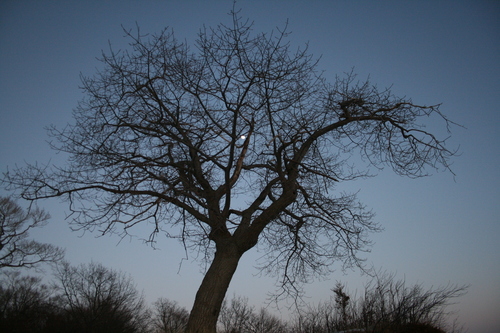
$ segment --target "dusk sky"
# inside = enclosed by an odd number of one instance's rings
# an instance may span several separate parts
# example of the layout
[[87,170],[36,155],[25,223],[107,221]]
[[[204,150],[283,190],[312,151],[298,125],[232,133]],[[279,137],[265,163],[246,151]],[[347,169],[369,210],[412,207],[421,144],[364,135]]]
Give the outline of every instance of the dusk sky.
[[[242,16],[254,21],[254,32],[269,32],[288,23],[291,44],[299,46],[309,43],[309,51],[321,59],[319,67],[329,81],[353,69],[362,80],[368,77],[381,88],[391,86],[396,95],[410,97],[416,104],[427,105],[442,103],[441,111],[463,127],[454,126],[448,144],[459,149],[460,155],[453,159],[453,173],[439,171],[426,178],[408,179],[395,175],[389,168],[378,172],[378,177],[341,184],[342,189],[358,193],[359,199],[376,213],[376,219],[386,230],[370,237],[375,242],[371,253],[364,254],[368,264],[406,279],[408,284],[420,283],[429,288],[453,284],[470,284],[468,291],[452,308],[471,333],[500,333],[500,53],[500,1],[255,1],[244,0],[236,2]],[[93,75],[101,64],[95,59],[111,46],[116,50],[128,47],[122,28],[133,29],[138,25],[143,33],[155,33],[168,26],[173,28],[177,38],[193,45],[200,27],[231,23],[229,12],[234,1],[47,1],[1,0],[0,6],[0,171],[33,162],[64,164],[64,157],[49,149],[45,127],[53,124],[60,128],[72,121],[72,111],[83,96],[80,90],[80,74]],[[50,225],[31,234],[37,240],[66,248],[66,259],[73,265],[95,261],[130,274],[150,302],[164,296],[190,309],[202,277],[203,266],[175,240],[159,237],[156,251],[136,239],[70,231],[66,204],[54,200],[38,203],[52,215]],[[251,305],[264,306],[269,293],[275,289],[273,278],[259,275],[254,262],[262,255],[256,247],[243,256],[228,293],[248,297]],[[325,281],[316,281],[307,287],[307,302],[313,304],[327,300],[336,281],[345,282],[350,290],[362,287],[367,278],[357,270],[342,272],[340,268]],[[269,308],[279,316],[287,317],[287,309],[282,305],[281,311]],[[443,138],[449,134],[436,125],[437,136]],[[10,195],[2,189],[1,195]]]

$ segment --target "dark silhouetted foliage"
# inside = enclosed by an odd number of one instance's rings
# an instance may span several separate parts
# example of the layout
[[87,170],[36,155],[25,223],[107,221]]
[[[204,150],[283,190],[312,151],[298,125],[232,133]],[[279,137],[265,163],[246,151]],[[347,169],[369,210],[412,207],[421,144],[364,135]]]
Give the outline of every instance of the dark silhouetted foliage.
[[357,299],[352,295],[348,295],[343,284],[337,284],[333,290],[334,298],[330,301],[325,302],[300,314],[297,326],[299,332],[330,333],[341,331],[357,330],[361,332],[385,333],[408,332],[457,332],[457,328],[449,326],[447,322],[451,318],[446,308],[452,303],[454,299],[465,294],[467,286],[456,286],[450,285],[434,289],[424,289],[422,285],[407,286],[404,280],[396,280],[392,274],[382,274],[373,278],[366,286],[363,294]]
[[152,317],[152,322],[153,328],[155,333],[181,333],[185,331],[187,323],[189,316],[189,312],[185,309],[181,307],[175,302],[164,298],[159,298],[154,304],[154,311]]
[[23,276],[19,271],[7,271],[5,270],[1,272],[0,285],[0,332],[10,333],[19,332],[50,332],[48,323],[57,319],[61,313],[54,295],[54,289],[41,282],[41,278],[30,276]]
[[146,331],[149,319],[142,296],[137,290],[131,278],[120,272],[108,268],[96,263],[84,264],[77,267],[64,263],[59,265],[56,274],[63,307],[65,311],[66,324],[73,332],[132,333]]
[[[114,332],[133,333],[182,333],[186,331],[189,313],[175,302],[164,298],[159,298],[152,306],[152,311],[147,308],[131,279],[124,274],[94,263],[74,267],[64,262],[57,270],[54,283],[45,284],[40,277],[24,276],[18,271],[4,270],[0,273],[0,332],[11,333],[25,332],[42,333]],[[425,289],[420,285],[407,286],[403,280],[397,280],[391,274],[382,274],[369,281],[360,297],[349,293],[345,284],[337,283],[332,290],[333,294],[330,300],[300,311],[287,323],[263,308],[257,309],[249,304],[246,298],[234,296],[229,300],[224,301],[218,323],[218,333],[334,333],[338,332],[361,333],[458,333],[463,331],[449,324],[451,317],[446,308],[458,297],[465,293],[466,287],[453,286]]]

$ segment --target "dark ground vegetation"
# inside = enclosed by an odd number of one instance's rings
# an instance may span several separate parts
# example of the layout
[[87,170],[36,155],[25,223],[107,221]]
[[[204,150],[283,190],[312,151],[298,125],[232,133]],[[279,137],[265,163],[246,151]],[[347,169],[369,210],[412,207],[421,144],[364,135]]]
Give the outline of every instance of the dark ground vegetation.
[[[94,263],[74,267],[66,263],[58,265],[54,272],[52,281],[46,282],[39,277],[23,275],[18,271],[2,270],[0,280],[0,332],[10,333],[19,332],[47,332],[76,333],[81,332],[180,333],[185,331],[190,313],[174,301],[161,297],[150,306],[146,305],[142,296],[129,276]],[[358,297],[348,292],[345,285],[338,283],[333,287],[330,299],[318,304],[304,307],[286,321],[272,314],[268,308],[257,309],[249,305],[247,299],[235,296],[231,299],[225,300],[218,323],[218,333],[323,333],[346,332],[401,333],[449,333],[462,331],[456,327],[449,325],[450,315],[446,309],[456,298],[464,294],[466,288],[451,285],[440,288],[426,290],[420,285],[407,286],[404,281],[395,279],[393,275],[383,274],[372,279]]]

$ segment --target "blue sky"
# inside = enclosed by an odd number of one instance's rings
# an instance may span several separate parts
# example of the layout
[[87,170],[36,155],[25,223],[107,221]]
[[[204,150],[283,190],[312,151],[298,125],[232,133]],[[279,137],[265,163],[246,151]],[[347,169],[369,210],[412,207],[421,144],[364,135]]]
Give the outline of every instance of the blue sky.
[[[256,31],[268,31],[289,21],[292,43],[297,46],[309,42],[310,51],[321,58],[320,67],[332,82],[337,74],[355,70],[363,79],[368,76],[380,86],[391,86],[397,95],[405,95],[422,104],[442,103],[442,112],[467,128],[455,127],[449,142],[452,147],[460,147],[461,156],[454,159],[453,170],[457,175],[438,171],[430,177],[414,180],[402,178],[387,170],[381,171],[377,177],[341,185],[351,191],[359,191],[359,198],[375,211],[385,231],[372,237],[375,243],[372,252],[366,255],[367,262],[404,278],[410,283],[421,283],[429,287],[450,284],[471,284],[469,291],[454,308],[470,332],[491,333],[500,330],[500,195],[500,116],[498,99],[500,88],[500,3],[496,1],[237,1],[243,15],[254,21]],[[81,98],[79,74],[92,75],[100,64],[96,59],[111,43],[116,50],[127,46],[121,26],[133,29],[138,24],[144,33],[154,33],[167,26],[172,27],[178,37],[192,44],[200,27],[230,22],[231,1],[43,1],[3,0],[0,6],[0,171],[28,161],[64,163],[63,157],[49,150],[44,127],[52,124],[61,127],[72,120],[71,112]],[[39,203],[53,215],[50,225],[32,234],[39,240],[66,247],[68,260],[75,264],[94,260],[129,273],[151,301],[164,296],[190,308],[202,276],[202,268],[191,253],[187,260],[180,243],[161,238],[156,251],[136,240],[107,236],[96,238],[98,234],[71,232],[65,217],[66,207],[55,200]],[[258,275],[253,267],[260,254],[257,248],[244,256],[228,292],[249,297],[251,303],[259,306],[265,302],[268,291],[274,290],[273,279]],[[343,273],[339,270],[326,281],[318,281],[307,287],[308,301],[312,303],[327,299],[336,280],[346,281],[350,289],[360,287],[364,280],[358,271]]]

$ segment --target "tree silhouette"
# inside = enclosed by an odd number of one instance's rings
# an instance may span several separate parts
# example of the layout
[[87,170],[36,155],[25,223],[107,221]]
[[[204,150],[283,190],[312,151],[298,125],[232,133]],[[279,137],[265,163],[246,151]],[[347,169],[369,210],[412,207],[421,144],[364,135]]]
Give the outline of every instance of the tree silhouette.
[[4,197],[0,197],[0,268],[18,268],[22,267],[31,268],[35,267],[40,264],[46,262],[52,263],[60,261],[64,256],[64,250],[53,245],[42,243],[29,239],[29,231],[33,228],[44,226],[51,216],[42,209],[35,207],[31,207],[26,211],[10,198]]
[[445,332],[461,332],[462,328],[450,323],[453,313],[448,309],[450,305],[455,304],[455,299],[462,296],[466,293],[468,285],[459,286],[450,284],[436,288],[425,289],[422,284],[408,285],[405,280],[397,280],[394,274],[381,271],[375,274],[365,286],[359,297],[347,291],[345,284],[337,283],[333,289],[334,296],[329,300],[312,307],[307,308],[300,313],[294,331],[322,333],[333,332],[402,332],[406,333],[417,332],[441,333]]
[[184,332],[186,327],[189,316],[189,312],[185,309],[181,307],[175,302],[169,300],[165,298],[159,298],[154,304],[154,311],[152,323],[154,332],[163,333],[179,333]]
[[[379,230],[370,213],[352,194],[335,191],[336,184],[369,175],[371,166],[390,165],[397,174],[412,177],[426,176],[429,168],[447,167],[452,153],[441,140],[423,128],[423,119],[449,121],[440,113],[439,105],[425,106],[394,96],[389,89],[379,89],[368,81],[360,83],[352,72],[330,84],[323,77],[307,47],[294,49],[287,40],[286,29],[267,34],[254,34],[250,23],[233,13],[232,25],[200,30],[194,49],[178,41],[169,29],[150,37],[126,32],[131,41],[131,50],[103,54],[101,60],[104,66],[95,76],[82,78],[85,97],[74,112],[75,123],[61,130],[52,127],[53,149],[70,154],[68,165],[60,167],[29,165],[6,174],[6,182],[28,200],[61,196],[68,202],[77,226],[106,233],[128,231],[138,223],[151,225],[151,242],[159,232],[181,239],[187,247],[200,248],[211,262],[196,296],[187,327],[187,332],[215,332],[217,319],[227,289],[242,255],[258,243],[267,248],[268,260],[261,268],[270,273],[279,272],[279,282],[285,293],[300,292],[296,284],[310,280],[311,275],[328,273],[332,262],[340,261],[349,266],[361,264],[357,253],[369,247],[368,232]],[[370,165],[353,167],[352,156],[359,156]]]
[[49,319],[55,318],[59,313],[55,300],[53,288],[42,283],[41,277],[26,276],[22,276],[19,271],[9,270],[3,270],[0,274],[0,332],[10,333],[19,332],[50,332],[47,328]]
[[57,267],[56,273],[57,285],[61,295],[61,303],[65,310],[65,322],[67,331],[76,332],[132,332],[146,332],[149,318],[142,295],[138,292],[131,278],[121,272],[106,268],[101,264],[94,263],[84,264],[74,267],[65,262]]

